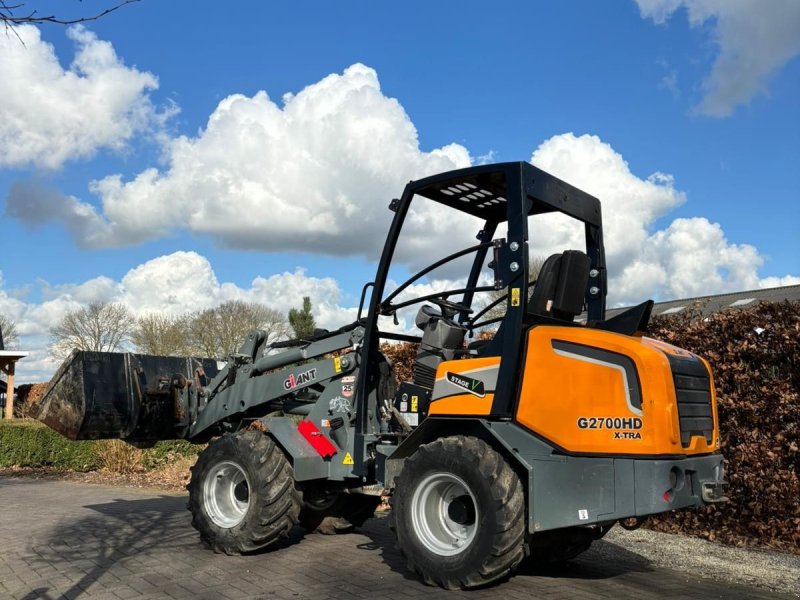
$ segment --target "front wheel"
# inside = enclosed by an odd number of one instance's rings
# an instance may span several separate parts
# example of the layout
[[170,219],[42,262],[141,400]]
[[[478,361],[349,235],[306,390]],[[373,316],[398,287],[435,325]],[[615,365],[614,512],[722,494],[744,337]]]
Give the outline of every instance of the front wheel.
[[270,437],[259,431],[251,430],[236,434],[228,434],[214,441],[200,454],[194,467],[189,485],[189,509],[192,513],[192,524],[199,532],[202,540],[215,551],[230,554],[239,554],[261,549],[287,536],[298,519],[301,501],[299,493],[295,488],[291,466],[281,451]]
[[440,586],[447,589],[470,588],[484,585],[508,575],[525,558],[525,497],[519,477],[500,454],[483,441],[473,437],[455,436],[440,439],[422,446],[408,458],[395,482],[390,525],[396,536],[399,549],[407,559],[409,567],[420,575],[427,584]]

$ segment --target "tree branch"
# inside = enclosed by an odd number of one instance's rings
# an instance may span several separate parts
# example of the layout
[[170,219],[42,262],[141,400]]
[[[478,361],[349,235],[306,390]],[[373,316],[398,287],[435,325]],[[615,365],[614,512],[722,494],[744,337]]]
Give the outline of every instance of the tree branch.
[[18,15],[13,12],[24,7],[25,3],[9,4],[2,0],[0,0],[0,21],[5,25],[6,29],[14,31],[15,26],[23,24],[37,24],[48,23],[64,25],[68,25],[94,21],[99,19],[129,4],[136,3],[141,0],[123,0],[117,4],[94,15],[70,19],[65,19],[52,15],[39,15],[36,9],[25,15]]

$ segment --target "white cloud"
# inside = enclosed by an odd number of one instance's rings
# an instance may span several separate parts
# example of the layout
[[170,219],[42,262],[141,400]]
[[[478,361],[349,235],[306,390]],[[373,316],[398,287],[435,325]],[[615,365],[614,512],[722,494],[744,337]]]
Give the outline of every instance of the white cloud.
[[194,252],[180,252],[153,259],[132,269],[122,278],[119,299],[139,314],[154,312],[162,312],[174,316],[210,307],[220,302],[220,285],[210,264],[206,258]]
[[4,279],[2,271],[0,271],[0,314],[5,316],[16,322],[18,321],[25,311],[26,305],[21,299],[15,297],[4,289]]
[[[48,353],[48,330],[68,312],[94,301],[122,302],[137,315],[158,312],[179,315],[210,307],[228,300],[240,300],[261,302],[285,313],[291,308],[299,306],[303,295],[311,298],[317,326],[332,330],[355,320],[357,308],[346,301],[338,283],[333,277],[311,277],[301,268],[268,276],[257,276],[246,287],[220,280],[206,257],[193,252],[181,251],[155,258],[131,269],[118,281],[105,277],[97,277],[80,283],[52,286],[41,280],[37,282],[40,302],[28,302],[10,295],[3,287],[0,272],[0,313],[10,316],[18,325],[21,349],[31,351],[31,355],[17,365],[20,382],[48,380],[59,364]],[[675,220],[669,227],[646,237],[637,256],[611,268],[611,304],[639,302],[654,295],[662,299],[702,295],[749,288],[799,284],[800,276],[757,278],[757,270],[763,260],[752,246],[729,244],[719,226],[701,218]],[[462,280],[424,280],[409,287],[397,301],[464,286]],[[414,333],[414,317],[420,305],[413,305],[399,312],[398,326],[388,317],[381,319],[381,329],[402,333]],[[614,247],[614,227],[607,229],[606,243]],[[396,288],[397,282],[388,281],[387,290]]]
[[220,282],[207,258],[196,253],[179,251],[172,254],[155,258],[131,269],[118,282],[106,277],[98,277],[81,283],[52,286],[41,280],[37,282],[41,298],[41,302],[26,302],[12,297],[2,288],[2,276],[0,272],[0,313],[8,316],[17,323],[21,349],[31,351],[31,356],[19,362],[17,369],[19,382],[47,380],[59,364],[48,354],[49,328],[67,313],[95,301],[122,302],[137,316],[159,311],[176,316],[214,306],[229,299],[261,302],[286,314],[290,308],[301,306],[302,296],[310,296],[318,327],[337,328],[355,320],[356,307],[340,307],[341,291],[335,279],[311,277],[302,269],[253,279],[249,286],[242,287],[230,282]]
[[712,36],[719,49],[714,65],[703,85],[705,96],[696,108],[702,114],[717,117],[729,116],[737,105],[746,103],[759,93],[766,93],[769,78],[800,52],[800,3],[794,0],[656,0],[637,0],[642,17],[651,19],[658,24],[664,24],[679,8],[685,8],[690,25],[697,28],[709,21],[713,22]]
[[[165,235],[177,227],[213,237],[225,246],[276,251],[295,250],[343,255],[364,254],[374,257],[382,243],[391,215],[388,204],[410,179],[471,164],[466,148],[453,144],[427,152],[420,151],[416,129],[398,101],[383,95],[375,71],[357,63],[340,74],[333,74],[276,104],[262,91],[251,97],[235,94],[221,101],[197,137],[179,137],[166,144],[167,170],[149,168],[127,182],[118,174],[93,182],[90,189],[102,200],[102,214],[88,203],[51,194],[39,200],[37,211],[28,210],[24,220],[30,225],[53,217],[64,221],[81,245],[93,247],[122,246]],[[435,207],[421,211],[415,225],[420,238],[416,249],[432,248],[452,228],[439,218]],[[23,212],[24,189],[17,189],[8,198],[9,211]]]
[[[686,201],[685,194],[675,189],[672,176],[657,172],[642,180],[631,172],[627,163],[610,145],[591,135],[576,136],[568,133],[553,137],[541,144],[532,155],[531,162],[538,167],[599,198],[602,204],[607,262],[613,268],[628,264],[637,256],[654,221]],[[585,246],[582,227],[577,227],[574,220],[556,215],[546,219],[547,226],[537,228],[538,238],[533,240],[533,253],[545,255],[567,247],[579,248]]]
[[[230,282],[220,282],[215,272],[207,258],[195,252],[180,251],[153,259],[128,271],[116,286],[117,293],[110,297],[94,298],[125,303],[137,316],[153,312],[163,312],[175,316],[207,308],[229,300],[238,300],[260,302],[285,313],[291,308],[300,306],[303,296],[310,296],[316,315],[320,316],[323,311],[335,312],[342,294],[337,282],[331,278],[320,278],[307,276],[303,268],[266,277],[259,276],[253,279],[248,287],[242,287]],[[342,326],[345,322],[324,322],[322,326]],[[74,291],[69,290],[70,295],[74,297]]]
[[[644,179],[633,174],[620,154],[596,136],[567,134],[551,137],[532,154],[532,163],[601,199],[603,214],[604,238],[609,276],[609,301],[611,305],[638,303],[649,297],[662,300],[789,284],[800,279],[790,275],[783,278],[759,278],[758,271],[765,261],[754,246],[744,244],[732,244],[726,238],[720,225],[703,218],[675,219],[665,230],[653,231],[654,222],[685,201],[685,194],[677,190],[672,176],[657,172]],[[584,248],[582,229],[569,226],[568,218],[547,215],[546,226],[535,229],[541,236],[532,241],[533,253],[545,255],[567,248]]]
[[120,150],[137,134],[156,129],[175,111],[173,107],[161,111],[153,105],[149,93],[158,87],[157,79],[153,74],[125,66],[110,43],[98,39],[95,34],[80,26],[69,27],[66,35],[75,43],[75,57],[67,70],[60,65],[52,45],[42,40],[39,29],[30,25],[22,25],[15,29],[20,39],[13,35],[0,35],[0,135],[0,167],[38,167],[48,169],[60,168],[67,160],[90,157],[101,148]]
[[780,287],[794,285],[800,285],[800,277],[791,275],[787,275],[782,277],[772,276],[760,279],[759,282],[759,288],[765,289],[768,288]]
[[13,182],[8,195],[6,205],[6,215],[17,219],[30,228],[34,229],[50,221],[60,221],[70,233],[81,248],[94,248],[105,238],[107,225],[90,204],[84,203],[72,196],[64,196],[58,191],[34,180]]
[[[115,175],[93,183],[92,188],[102,201],[102,209],[31,182],[15,184],[8,198],[6,213],[31,227],[50,220],[60,220],[82,246],[93,248],[122,246],[170,234],[176,227],[212,237],[227,246],[272,251],[299,251],[345,255],[365,255],[376,260],[392,217],[386,206],[409,179],[471,164],[468,149],[452,144],[426,153],[420,150],[415,127],[397,100],[382,95],[375,71],[358,64],[285,97],[280,107],[262,91],[251,97],[232,95],[220,103],[199,135],[166,141],[167,169],[147,169],[128,182]],[[632,173],[623,156],[596,136],[567,133],[546,140],[532,153],[532,163],[602,199],[612,304],[639,302],[648,297],[664,299],[799,282],[796,276],[758,278],[763,259],[754,247],[729,243],[719,225],[704,218],[678,219],[658,232],[654,224],[687,200],[671,175],[656,172],[646,178]],[[247,287],[219,280],[208,259],[194,252],[178,252],[139,264],[118,281],[103,276],[71,285],[51,286],[40,280],[41,302],[28,302],[0,287],[0,309],[17,320],[22,340],[35,354],[21,368],[29,378],[45,378],[56,365],[46,356],[47,331],[65,312],[95,300],[122,301],[138,314],[159,310],[175,315],[235,299],[259,301],[285,312],[306,295],[311,296],[319,326],[333,328],[354,320],[356,309],[345,302],[337,281],[330,277],[308,277],[303,269],[253,279]],[[425,266],[453,251],[475,243],[476,222],[432,202],[411,211],[395,255],[400,268],[390,276],[399,281],[407,268]],[[584,246],[582,229],[565,217],[551,214],[533,233],[531,253],[541,255]],[[409,296],[442,289],[443,281],[419,280],[408,292]],[[397,331],[411,329],[416,306],[401,314]],[[454,280],[458,275],[452,265],[433,274],[435,280]]]

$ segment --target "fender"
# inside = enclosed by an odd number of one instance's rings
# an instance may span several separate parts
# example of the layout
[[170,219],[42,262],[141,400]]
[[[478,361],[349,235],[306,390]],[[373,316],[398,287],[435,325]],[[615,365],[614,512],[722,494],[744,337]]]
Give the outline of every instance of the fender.
[[266,417],[259,422],[264,425],[265,434],[271,436],[289,459],[294,469],[294,476],[297,481],[304,481],[316,479],[328,478],[331,464],[323,458],[299,432],[295,421],[288,417]]

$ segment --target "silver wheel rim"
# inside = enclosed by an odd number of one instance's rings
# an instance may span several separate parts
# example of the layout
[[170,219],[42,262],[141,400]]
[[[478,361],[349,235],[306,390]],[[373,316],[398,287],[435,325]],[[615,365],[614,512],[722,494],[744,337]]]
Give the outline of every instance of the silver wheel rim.
[[[466,550],[475,537],[480,516],[474,494],[460,477],[449,473],[434,473],[422,480],[415,490],[411,500],[411,515],[415,533],[426,549],[437,555],[444,556],[454,556]],[[473,512],[473,517],[465,522],[459,522],[453,519],[451,506],[456,501]]]
[[213,523],[222,528],[231,528],[237,525],[244,519],[249,507],[250,493],[250,484],[245,472],[238,464],[228,461],[217,463],[211,470],[204,482],[203,493],[206,511]]

